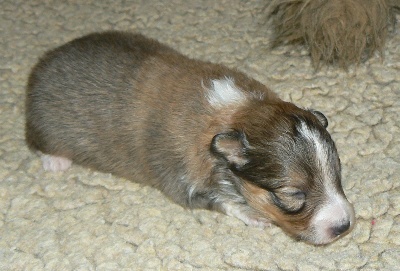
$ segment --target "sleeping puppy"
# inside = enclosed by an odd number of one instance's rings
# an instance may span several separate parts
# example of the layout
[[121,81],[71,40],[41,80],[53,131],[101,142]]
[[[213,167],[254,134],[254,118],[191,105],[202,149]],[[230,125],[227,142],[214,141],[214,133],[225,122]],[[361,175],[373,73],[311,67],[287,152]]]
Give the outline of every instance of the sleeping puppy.
[[45,54],[34,68],[29,78],[26,100],[26,140],[29,147],[41,153],[44,169],[52,171],[66,170],[72,162],[156,187],[176,203],[189,208],[204,208],[218,211],[240,219],[249,225],[262,225],[272,222],[297,239],[314,244],[327,244],[348,233],[354,225],[354,209],[346,198],[341,185],[341,166],[335,145],[326,129],[328,120],[319,111],[305,110],[282,100],[266,86],[240,72],[221,65],[189,59],[170,48],[142,35],[122,32],[106,32],[91,34],[72,41]]

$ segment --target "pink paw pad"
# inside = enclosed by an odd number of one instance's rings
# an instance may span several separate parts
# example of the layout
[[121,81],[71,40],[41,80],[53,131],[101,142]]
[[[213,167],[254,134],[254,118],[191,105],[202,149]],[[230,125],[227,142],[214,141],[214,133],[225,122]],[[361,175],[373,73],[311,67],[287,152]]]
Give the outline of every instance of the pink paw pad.
[[64,171],[68,169],[71,166],[72,162],[72,161],[66,158],[57,156],[47,155],[45,154],[41,156],[42,164],[45,171],[49,171],[53,172]]

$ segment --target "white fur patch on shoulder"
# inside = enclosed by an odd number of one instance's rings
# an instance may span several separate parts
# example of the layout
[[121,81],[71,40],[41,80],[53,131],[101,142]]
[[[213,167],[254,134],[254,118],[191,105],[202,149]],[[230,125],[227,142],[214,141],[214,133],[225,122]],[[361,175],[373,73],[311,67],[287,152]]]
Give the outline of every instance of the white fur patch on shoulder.
[[239,104],[245,102],[247,99],[246,95],[237,87],[232,79],[227,77],[223,79],[215,79],[211,81],[212,85],[211,89],[208,89],[207,98],[210,104],[214,107],[221,107],[233,104]]

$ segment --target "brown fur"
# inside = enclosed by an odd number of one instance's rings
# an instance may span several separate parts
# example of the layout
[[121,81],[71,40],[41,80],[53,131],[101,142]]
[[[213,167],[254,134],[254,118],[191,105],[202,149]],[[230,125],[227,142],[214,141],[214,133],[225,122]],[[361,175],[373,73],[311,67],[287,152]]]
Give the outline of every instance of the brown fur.
[[[334,143],[326,130],[327,122],[322,113],[303,109],[281,100],[266,86],[240,72],[221,65],[189,59],[170,48],[142,35],[119,32],[93,33],[72,41],[47,53],[33,69],[28,82],[26,101],[26,140],[30,148],[51,156],[66,158],[75,163],[156,187],[178,204],[191,208],[206,208],[220,211],[237,217],[250,224],[269,219],[291,234],[308,242],[321,244],[331,242],[349,229],[337,230],[344,222],[353,224],[354,217],[333,217],[331,224],[319,227],[322,237],[315,235],[315,223],[310,226],[311,214],[317,213],[322,207],[321,202],[329,202],[329,195],[323,192],[324,183],[328,183],[343,202],[347,201],[341,188],[340,163]],[[213,80],[226,80],[231,77],[236,91],[232,93],[225,89],[217,93]],[[318,161],[312,135],[319,137],[324,149],[324,161]],[[209,94],[225,95],[229,93],[222,106],[213,104]],[[308,127],[308,136],[299,130],[301,125]],[[241,98],[232,102],[229,99],[239,93]]]
[[382,55],[389,28],[395,25],[395,11],[400,8],[400,0],[394,0],[274,0],[269,5],[269,14],[272,18],[275,34],[273,46],[284,44],[306,44],[309,48],[313,65],[318,69],[321,64],[337,64],[345,69],[352,64],[357,64],[370,57],[377,51]]
[[[209,153],[210,143],[213,137],[231,126],[234,109],[225,108],[222,112],[215,112],[205,98],[205,90],[201,82],[207,86],[212,78],[234,77],[237,85],[244,90],[253,89],[263,92],[268,99],[277,101],[276,95],[263,85],[239,72],[217,64],[207,63],[184,57],[172,49],[142,35],[119,32],[93,33],[76,40],[47,53],[33,69],[28,81],[26,108],[26,139],[29,147],[44,153],[69,158],[75,163],[155,186],[183,206],[187,206],[186,191],[190,183],[181,184],[183,176],[194,182],[200,191],[210,185],[207,181],[211,170],[213,159]],[[206,206],[197,206],[192,199],[193,208]],[[85,89],[86,95],[82,95],[81,89]],[[82,59],[94,59],[91,61],[82,61]],[[94,57],[98,53],[103,57]]]

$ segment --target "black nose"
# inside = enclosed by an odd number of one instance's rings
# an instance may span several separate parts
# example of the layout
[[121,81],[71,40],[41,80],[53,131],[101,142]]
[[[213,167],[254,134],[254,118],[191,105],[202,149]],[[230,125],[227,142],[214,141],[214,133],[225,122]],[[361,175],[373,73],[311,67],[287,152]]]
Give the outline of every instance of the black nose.
[[342,224],[338,226],[336,226],[332,228],[332,232],[334,236],[338,236],[347,231],[350,227],[350,221],[347,221]]

